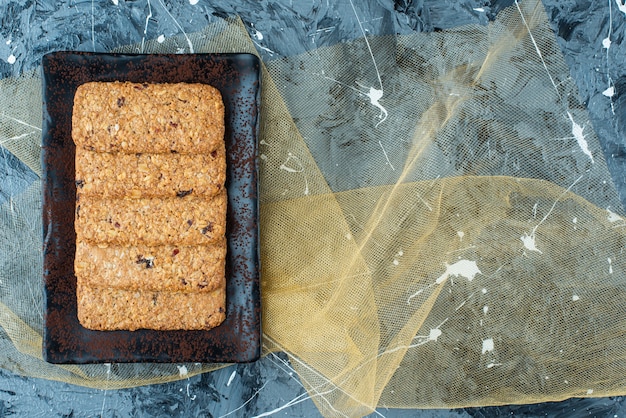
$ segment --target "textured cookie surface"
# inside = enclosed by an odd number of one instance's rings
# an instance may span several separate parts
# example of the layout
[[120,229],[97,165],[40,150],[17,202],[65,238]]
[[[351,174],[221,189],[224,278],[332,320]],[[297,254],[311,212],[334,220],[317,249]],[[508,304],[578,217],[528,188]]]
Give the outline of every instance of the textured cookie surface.
[[79,284],[77,291],[78,315],[80,323],[87,328],[95,330],[134,330],[139,329],[172,330],[182,329],[189,330],[207,330],[219,325],[225,318],[225,290],[222,286],[211,292],[207,293],[153,292],[106,288],[95,288]]
[[76,151],[76,183],[78,193],[82,196],[93,196],[117,198],[127,196],[135,198],[144,197],[183,197],[188,195],[209,197],[218,193],[224,185],[226,172],[226,158],[225,149],[223,145],[210,153],[193,155],[185,154],[148,154],[144,153],[134,154],[104,153],[91,151],[78,147]]
[[103,243],[123,245],[202,245],[209,244],[223,237],[225,233],[227,199],[226,190],[211,198],[204,198],[189,196],[181,198],[102,199],[81,196],[76,208],[75,227],[77,235],[81,240],[92,243]]
[[214,87],[202,84],[143,84],[124,82],[92,82],[80,85],[75,94],[72,119],[72,137],[76,146],[100,152],[147,153],[170,153],[175,152],[188,154],[207,153],[217,149],[223,144],[224,130],[224,106],[220,92]]
[[224,140],[224,106],[219,91],[210,86],[199,84],[165,84],[103,83],[98,82],[81,85],[75,95],[72,118],[72,137],[76,146],[75,168],[76,192],[75,222],[76,242],[74,269],[77,281],[77,299],[78,319],[84,327],[95,330],[206,330],[219,325],[225,319],[226,301],[225,263],[227,250],[226,229],[227,194],[225,186],[226,156]]
[[160,291],[193,292],[210,292],[225,284],[226,239],[222,238],[213,244],[198,246],[178,246],[170,245],[149,247],[145,246],[122,246],[118,245],[105,247],[82,242],[76,244],[75,271],[78,282],[93,287],[101,287],[105,286],[118,289]]

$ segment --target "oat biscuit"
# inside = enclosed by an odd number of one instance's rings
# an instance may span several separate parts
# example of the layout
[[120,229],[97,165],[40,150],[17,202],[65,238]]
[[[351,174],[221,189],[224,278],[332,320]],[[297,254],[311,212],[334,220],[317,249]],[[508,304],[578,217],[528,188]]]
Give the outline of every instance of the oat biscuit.
[[132,330],[142,329],[165,330],[207,330],[219,325],[225,318],[225,288],[220,287],[212,292],[206,293],[156,292],[91,287],[82,285],[77,287],[78,318],[81,324],[88,329],[97,330]]
[[127,154],[94,152],[80,148],[76,148],[76,176],[77,192],[82,196],[93,196],[118,198],[127,196],[135,198],[144,197],[183,197],[187,195],[210,197],[218,193],[224,185],[226,169],[226,155],[224,145],[209,153],[193,155],[183,154]]
[[74,99],[72,121],[72,137],[76,146],[100,152],[147,153],[184,153],[188,154],[209,153],[216,149],[223,143],[224,131],[224,106],[220,92],[214,87],[202,84],[145,84],[125,82],[89,82],[78,87]]
[[205,245],[213,242],[224,236],[225,230],[227,198],[226,191],[222,190],[219,194],[207,199],[190,196],[181,198],[121,199],[100,199],[92,197],[81,197],[76,206],[75,228],[78,240],[87,242],[126,245]]
[[101,287],[105,286],[116,289],[159,291],[192,292],[206,293],[225,285],[225,273],[226,239],[222,238],[213,244],[197,246],[179,246],[169,245],[153,247],[141,246],[111,246],[102,248],[98,245],[79,242],[76,247],[75,270],[78,282],[91,287]]

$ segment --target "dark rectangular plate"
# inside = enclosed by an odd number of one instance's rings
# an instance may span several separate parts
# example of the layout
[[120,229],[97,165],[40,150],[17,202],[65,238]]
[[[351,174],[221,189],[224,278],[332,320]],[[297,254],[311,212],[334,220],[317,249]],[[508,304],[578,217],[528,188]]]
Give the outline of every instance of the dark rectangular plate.
[[[252,54],[135,55],[58,52],[43,56],[43,133],[42,146],[43,180],[44,289],[45,311],[43,350],[44,360],[53,363],[147,362],[247,362],[256,360],[260,355],[261,332],[258,245],[257,144],[260,89],[260,61]],[[226,185],[228,194],[227,229],[228,253],[226,263],[227,294],[226,321],[211,331],[93,331],[82,327],[77,319],[76,280],[73,266],[76,246],[74,226],[75,190],[75,146],[71,137],[73,97],[78,86],[88,81],[124,81],[152,83],[171,83],[182,82],[210,84],[220,90],[225,104],[225,137],[227,153],[227,176]]]

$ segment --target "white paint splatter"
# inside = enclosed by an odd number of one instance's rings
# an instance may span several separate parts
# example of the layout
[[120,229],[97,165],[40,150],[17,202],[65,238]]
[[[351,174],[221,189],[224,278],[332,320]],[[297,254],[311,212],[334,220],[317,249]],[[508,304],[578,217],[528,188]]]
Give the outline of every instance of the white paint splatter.
[[378,67],[372,51],[371,46],[367,37],[361,21],[358,16],[356,9],[352,0],[349,0],[352,9],[356,18],[371,57],[375,71],[376,71],[380,89],[376,89],[370,86],[369,93],[364,94],[369,97],[371,104],[376,107],[381,111],[379,118],[383,118],[374,126],[376,128],[387,119],[388,113],[386,109],[378,102],[384,96],[382,81]]
[[572,221],[575,225],[578,221],[577,218],[578,217],[574,217]]
[[[438,285],[446,281],[451,275],[456,277],[461,276],[465,277],[468,281],[472,281],[477,274],[482,274],[475,261],[461,260],[451,265],[446,264],[446,271],[433,283],[428,286]],[[423,293],[425,289],[421,289],[408,297],[407,304],[410,305],[412,299]],[[482,293],[486,293],[486,289],[485,291]],[[466,302],[463,302],[462,306]]]
[[559,92],[558,87],[549,71],[541,52],[541,51],[535,39],[527,22],[520,6],[518,0],[514,0],[515,4],[517,8],[523,23],[527,30],[530,38],[540,59],[549,78],[552,84],[555,89],[557,95],[560,99],[561,96]]
[[436,280],[436,284],[440,284],[447,280],[449,276],[454,276],[456,277],[461,276],[465,277],[468,281],[472,281],[477,274],[482,274],[480,270],[477,265],[476,261],[461,260],[451,265],[446,265],[446,271]]
[[262,33],[256,29],[254,29],[254,35],[253,35],[256,39],[260,41],[264,39],[264,37]]
[[575,301],[573,302],[580,300],[580,297],[577,295],[573,295],[572,297],[572,301]]
[[482,354],[493,351],[494,349],[494,342],[492,338],[487,338],[482,341]]
[[[105,405],[106,398],[108,386],[107,384],[107,387],[105,387],[103,399],[100,416],[103,416]],[[111,363],[104,363],[107,369],[107,380],[106,378],[107,383],[108,383],[110,379],[111,369]]]
[[609,274],[613,274],[612,262],[611,258],[609,258],[607,259],[609,266]]
[[613,97],[615,94],[615,90],[614,86],[610,86],[610,87],[603,91],[602,94],[607,97]]
[[532,251],[536,251],[541,254],[542,252],[537,249],[535,242],[535,235],[538,228],[550,215],[552,213],[560,199],[564,196],[582,179],[584,175],[581,175],[555,200],[550,209],[537,225],[533,229],[530,235],[526,234],[520,238],[527,249]]
[[463,307],[474,295],[474,293],[471,293],[468,298],[461,302],[455,309],[455,311],[457,311]]
[[588,395],[589,395],[593,394],[594,390],[592,389],[588,389],[586,393]]
[[626,14],[626,2],[624,2],[621,0],[615,0],[615,1],[617,5],[619,10],[625,14]]
[[399,265],[399,261],[398,259],[394,259],[392,263],[393,263],[394,266],[398,266]]
[[[550,209],[537,225],[533,229],[530,235],[525,234],[520,238],[524,244],[527,250],[536,251],[540,254],[544,254],[537,248],[535,241],[535,234],[540,225],[548,218],[554,209],[561,198],[567,194],[583,177],[582,173],[562,194],[555,200]],[[536,208],[533,207],[533,217],[536,217]]]
[[94,1],[96,0],[92,0],[91,3],[91,31],[92,51],[96,52],[95,51],[95,20]]
[[190,385],[190,383],[187,383],[186,388],[187,395],[192,401],[196,399],[197,395],[194,394],[192,397],[190,394],[190,389],[189,391]]
[[[320,75],[327,80],[332,81],[340,85],[350,89],[356,92],[361,95],[365,96],[369,98],[372,105],[378,108],[381,112],[378,118],[383,118],[374,127],[378,127],[381,123],[385,121],[388,115],[387,111],[379,102],[383,95],[382,84],[380,90],[372,87],[368,87],[356,81],[355,82],[360,89],[340,81],[331,77],[325,76],[323,69]],[[380,144],[382,148],[382,143],[379,141]]]
[[[300,173],[304,171],[304,168],[299,159],[295,156],[289,152],[288,155],[287,160],[278,168],[285,171],[286,171],[290,173]],[[286,165],[287,164],[288,164],[290,160],[294,160],[299,166],[299,168],[293,168]]]
[[353,237],[351,233],[347,233],[345,236],[345,237],[347,240],[351,240]]
[[119,0],[112,0],[112,3],[117,6],[119,4]]
[[484,288],[480,291],[484,294],[488,293],[487,292],[487,290],[488,289]]
[[234,379],[236,375],[236,370],[234,370],[231,374],[226,384],[226,385],[228,388]]
[[623,221],[623,218],[617,214],[613,212],[607,208],[608,215],[607,217],[608,221],[612,223],[620,221]]
[[158,36],[157,41],[159,43],[163,43],[165,40],[165,36],[162,34]]
[[145,40],[147,33],[148,26],[151,18],[152,18],[151,4],[149,0],[147,1],[148,9],[148,13],[146,16],[145,24],[141,43],[141,47],[140,52],[142,53],[144,52]]
[[268,157],[264,154],[260,154],[259,158],[264,161],[267,161]]
[[[287,158],[283,164],[278,169],[291,173],[302,173],[304,177],[305,182],[305,186],[304,195],[309,195],[310,191],[309,190],[308,180],[304,172],[304,167],[301,162],[299,158],[295,156],[289,151]],[[290,161],[294,161],[300,167],[294,168],[287,165]]]
[[465,233],[462,231],[457,231],[457,235],[459,236],[460,241],[462,241],[464,237]]
[[15,64],[16,60],[16,57],[12,54],[10,54],[7,59],[7,62],[12,65]]
[[436,328],[435,329],[431,329],[429,335],[428,339],[431,341],[437,341],[438,337],[442,335],[442,331],[440,329]]
[[158,0],[158,1],[163,8],[165,10],[167,14],[172,20],[177,27],[183,34],[187,42],[189,48],[189,52],[193,55],[194,51],[193,45],[190,39],[179,23],[170,12],[167,8],[165,4],[164,5],[163,0]]
[[6,45],[10,45],[12,41],[13,40],[9,39],[5,42]]
[[483,308],[483,313],[486,315],[488,312],[489,308],[486,304]]
[[576,140],[579,146],[585,155],[589,156],[593,164],[594,162],[593,156],[588,147],[588,144],[583,133],[584,127],[581,126],[574,121],[573,117],[569,111],[567,113],[569,118],[572,123],[572,134]]
[[409,298],[407,300],[407,304],[410,305],[411,299],[412,299],[418,296],[422,293],[423,293],[424,289],[421,289],[419,290],[413,294],[409,296]]
[[473,8],[473,10],[478,12],[483,13],[485,12],[485,9],[481,7],[477,8]]
[[265,51],[271,54],[272,55],[276,53],[272,50],[259,44],[259,43],[254,40],[253,41],[253,42],[256,46]]
[[[379,140],[378,142],[380,147],[381,147],[383,153],[386,160],[386,164],[389,165],[393,172],[395,169],[390,160],[386,151],[383,146],[381,141]],[[378,126],[377,124],[376,126]]]
[[179,375],[182,377],[187,375],[188,374],[188,370],[185,365],[179,366],[177,364],[177,367],[179,371]]
[[375,129],[388,118],[388,114],[387,110],[378,102],[383,96],[383,89],[375,89],[374,87],[370,87],[369,91],[366,95],[370,100],[371,104],[379,109],[380,113],[379,118],[383,118],[375,125]]
[[[408,346],[407,348],[413,348],[421,346],[431,341],[437,341],[440,336],[442,335],[442,331],[440,329],[448,320],[450,318],[447,318],[442,322],[435,328],[431,328],[427,336],[423,335],[417,335],[413,337],[413,340],[417,340],[417,342]],[[390,352],[396,351],[399,347],[396,349],[394,349]],[[384,352],[389,353],[390,351]]]
[[[268,411],[258,415],[251,418],[259,418],[276,414],[282,410],[303,401],[303,399],[299,397],[294,398],[294,399],[271,411]],[[246,401],[241,405],[235,409],[221,416],[223,418],[232,414],[238,411],[243,408],[257,396],[264,388],[269,382],[269,379]],[[237,415],[240,416],[241,414]]]
[[199,0],[189,0],[189,2],[191,5],[195,5],[197,4]]
[[486,368],[488,369],[493,368],[493,367],[502,365],[502,363],[496,363],[492,361],[492,362],[487,365]]
[[542,250],[541,252],[536,246],[535,238],[535,234],[531,232],[531,235],[524,234],[521,238],[520,236],[520,238],[524,245],[524,247],[530,251],[534,251],[539,253],[542,254]]
[[[603,45],[606,50],[606,59],[607,73],[609,73],[610,68],[610,62],[609,49],[611,45],[612,28],[613,16],[612,9],[611,0],[608,0],[609,10],[609,27],[607,37],[603,41]],[[608,74],[608,87],[602,94],[608,97],[612,98],[615,93],[614,91],[612,78]],[[611,110],[613,115],[615,115],[614,103],[611,99]]]

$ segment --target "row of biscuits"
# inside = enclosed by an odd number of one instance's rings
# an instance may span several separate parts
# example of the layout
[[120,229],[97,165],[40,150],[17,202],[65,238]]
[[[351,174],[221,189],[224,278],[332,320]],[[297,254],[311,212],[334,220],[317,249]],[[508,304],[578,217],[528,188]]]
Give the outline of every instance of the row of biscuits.
[[97,330],[145,330],[212,329],[225,319],[226,195],[225,182],[226,164],[224,138],[224,106],[219,91],[211,86],[199,84],[143,84],[124,82],[92,82],[81,85],[75,94],[72,118],[72,138],[76,146],[76,208],[75,217],[76,249],[74,267],[77,283],[77,305],[79,322],[87,328]]

